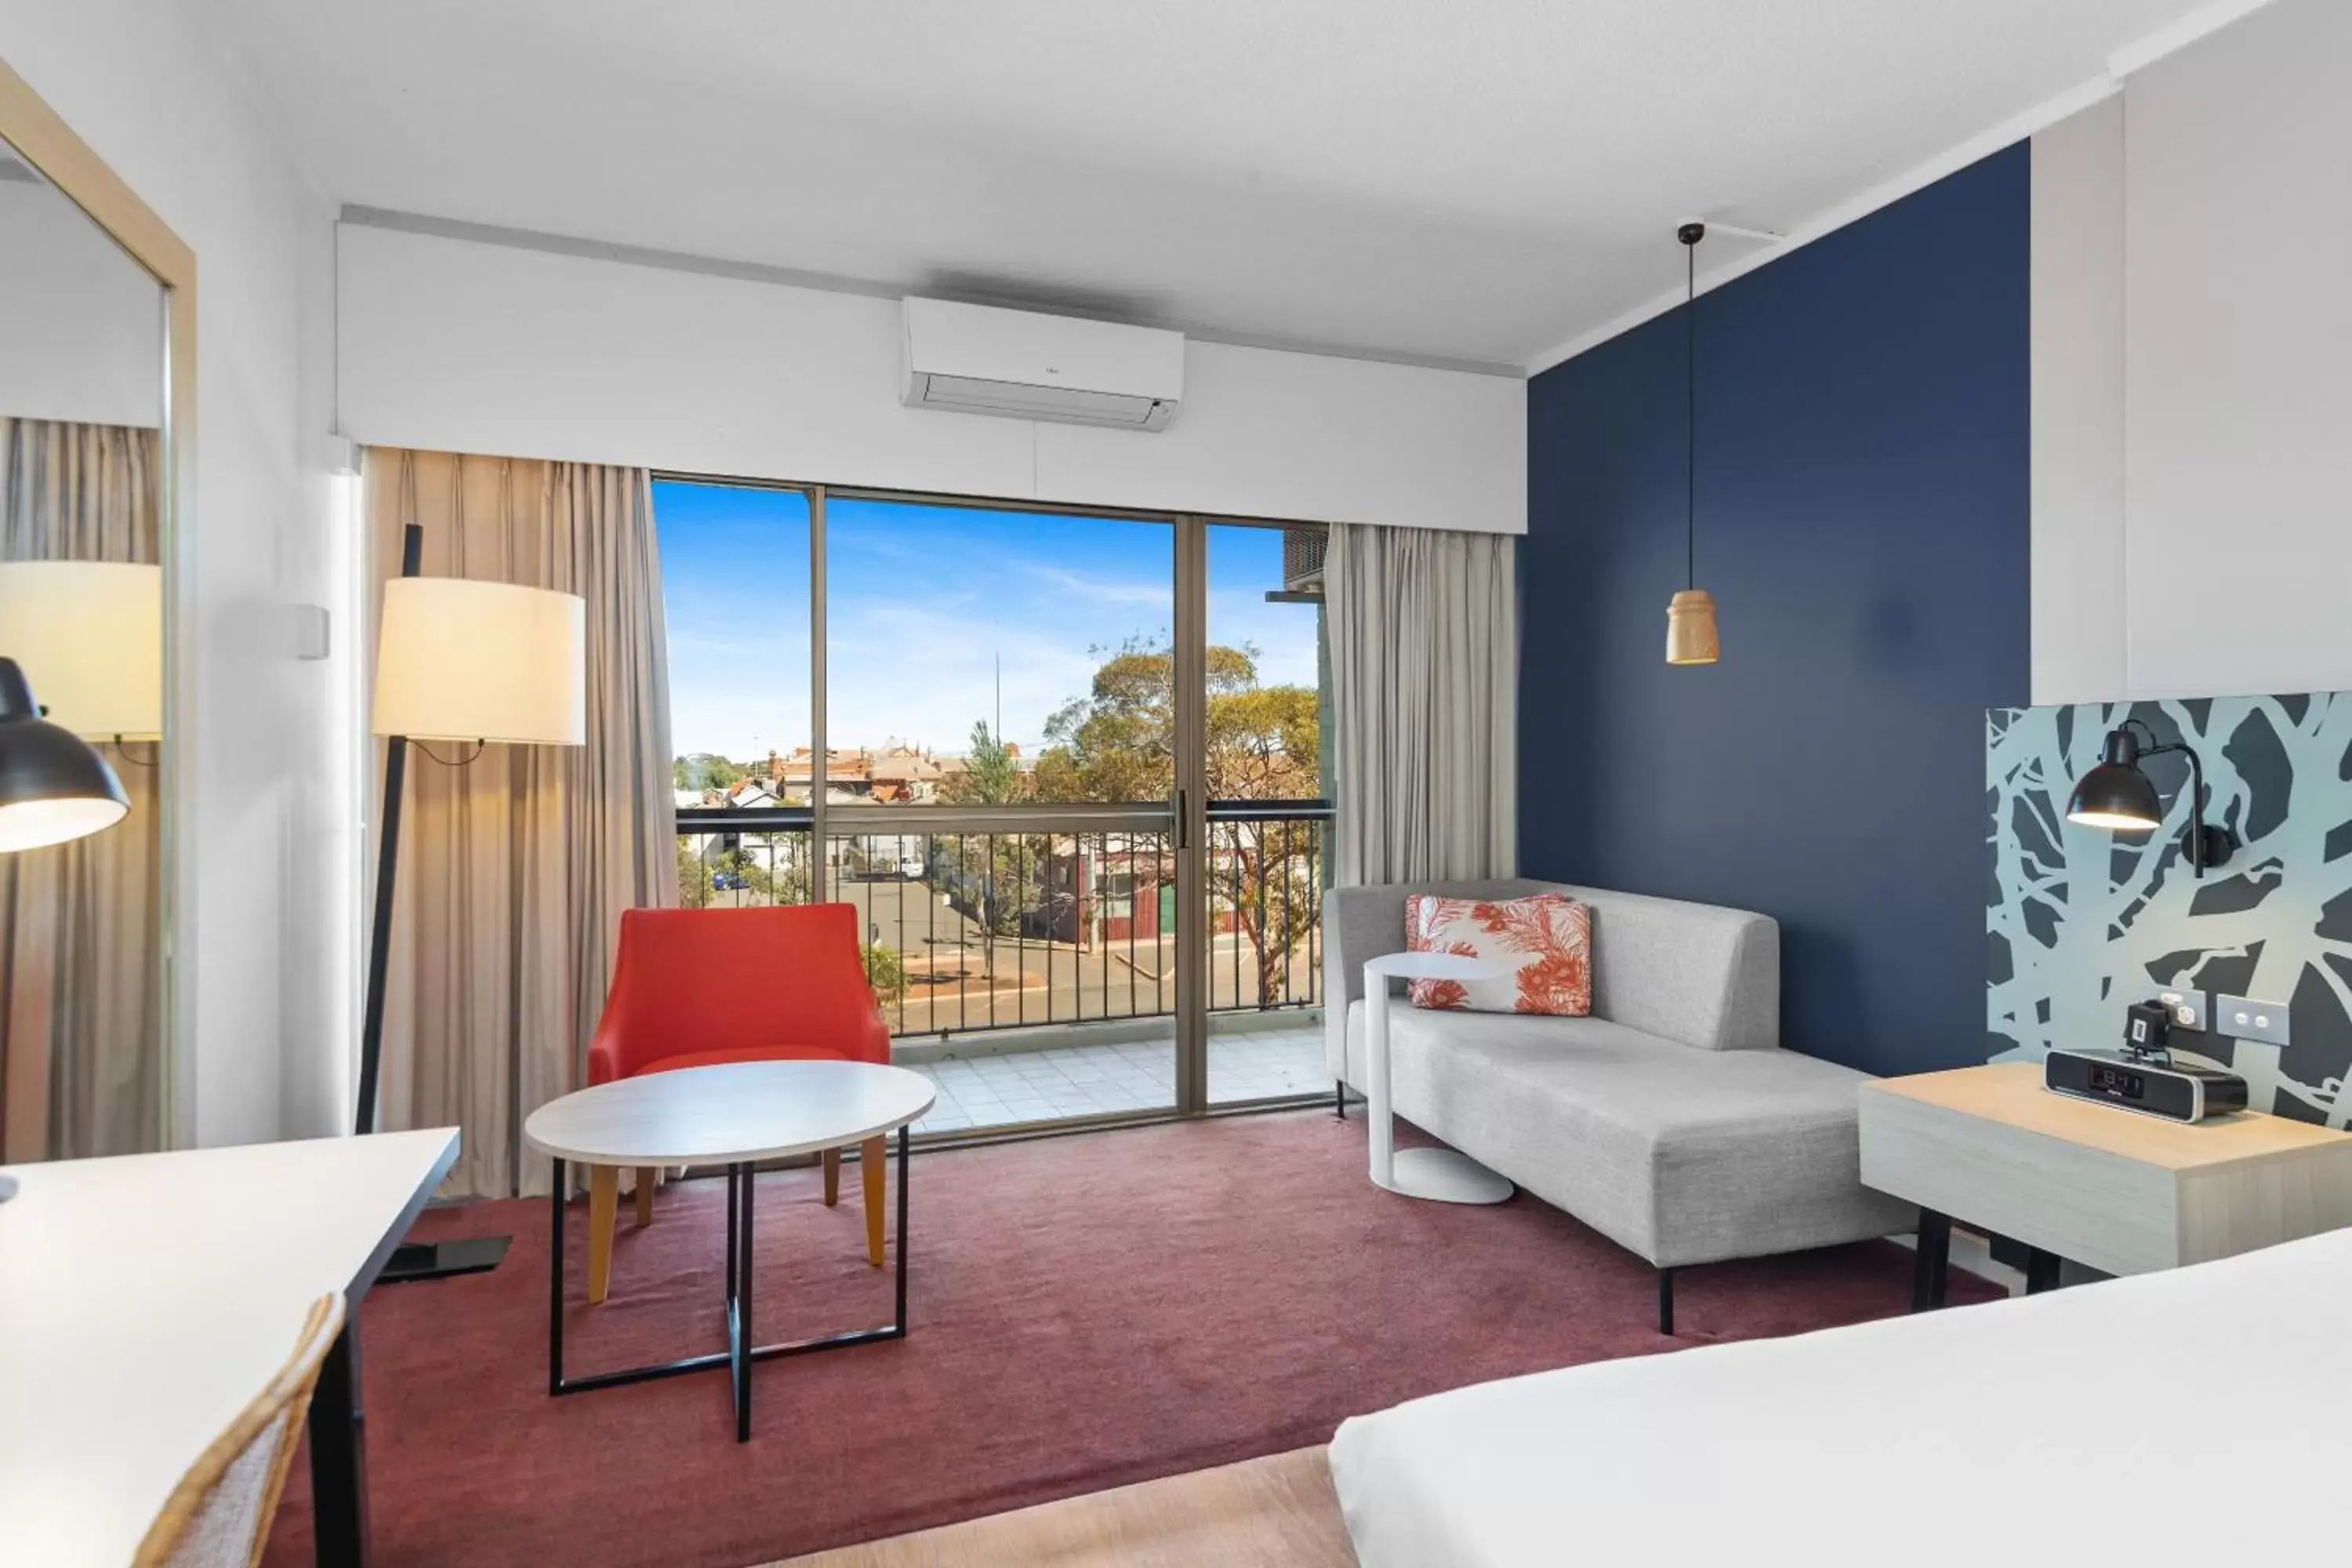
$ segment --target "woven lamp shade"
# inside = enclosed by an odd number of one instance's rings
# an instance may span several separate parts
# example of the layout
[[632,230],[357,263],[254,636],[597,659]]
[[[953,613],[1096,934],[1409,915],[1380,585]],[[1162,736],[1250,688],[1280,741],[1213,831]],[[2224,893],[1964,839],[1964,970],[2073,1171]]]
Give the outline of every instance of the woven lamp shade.
[[1708,592],[1693,588],[1677,592],[1670,602],[1665,661],[1671,665],[1710,665],[1719,660],[1719,644],[1714,601]]

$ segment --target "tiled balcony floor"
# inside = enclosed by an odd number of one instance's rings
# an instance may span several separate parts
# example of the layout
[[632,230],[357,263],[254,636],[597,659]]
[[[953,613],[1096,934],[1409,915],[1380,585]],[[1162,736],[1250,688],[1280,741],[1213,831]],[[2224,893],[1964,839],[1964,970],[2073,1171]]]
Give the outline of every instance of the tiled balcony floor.
[[[939,1085],[939,1103],[914,1129],[918,1131],[953,1131],[1041,1121],[1171,1107],[1174,1104],[1174,1056],[1171,1039],[1076,1047],[906,1064]],[[1210,1097],[1213,1104],[1329,1091],[1321,1027],[1213,1035],[1210,1043]]]

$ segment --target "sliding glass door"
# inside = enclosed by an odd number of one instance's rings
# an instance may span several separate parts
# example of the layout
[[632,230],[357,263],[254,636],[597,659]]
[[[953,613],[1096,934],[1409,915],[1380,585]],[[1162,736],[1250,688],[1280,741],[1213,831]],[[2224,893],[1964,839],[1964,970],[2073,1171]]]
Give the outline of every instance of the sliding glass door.
[[1199,760],[1206,798],[1202,865],[1208,1104],[1218,1106],[1328,1092],[1321,1029],[1321,896],[1328,872],[1326,791],[1328,659],[1324,657],[1321,526],[1206,525],[1202,741]]
[[831,897],[859,906],[900,1059],[932,1072],[941,1099],[926,1130],[942,1131],[1164,1112],[1177,1108],[1176,950],[1148,894],[1172,855],[1171,799],[1177,763],[1171,649],[1178,595],[1175,526],[1160,520],[1028,511],[835,493],[825,506],[825,674],[828,752],[823,823]]
[[855,905],[898,1060],[936,1079],[940,1101],[919,1132],[953,1136],[1044,1123],[1145,1118],[1319,1091],[1318,914],[1321,869],[1318,580],[1296,571],[1302,530],[1208,523],[1181,517],[1003,508],[936,499],[666,478],[655,489],[668,610],[682,902],[700,906],[829,900]]

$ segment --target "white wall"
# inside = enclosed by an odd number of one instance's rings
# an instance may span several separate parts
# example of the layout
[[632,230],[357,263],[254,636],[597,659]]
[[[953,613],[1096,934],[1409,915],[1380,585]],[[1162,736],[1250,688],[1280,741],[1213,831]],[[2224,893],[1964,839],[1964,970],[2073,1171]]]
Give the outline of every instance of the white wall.
[[194,973],[194,1017],[182,1026],[194,1063],[193,1134],[203,1143],[235,1142],[327,1129],[326,1106],[311,1101],[343,1047],[316,1033],[341,981],[326,964],[349,948],[347,897],[296,856],[299,803],[331,776],[335,751],[327,722],[336,676],[329,665],[295,663],[286,634],[286,604],[327,601],[316,537],[327,488],[321,458],[331,413],[326,376],[304,369],[324,342],[331,209],[281,148],[219,57],[200,13],[148,0],[22,0],[0,8],[0,54],[196,252],[199,283],[197,481],[181,599],[187,741],[193,742],[193,807],[180,826],[195,879],[183,919],[180,962]]
[[2032,443],[2031,569],[2032,699],[2037,704],[2108,700],[2128,689],[2125,606],[2123,193],[2122,170],[2123,100],[2117,96],[2035,135],[2032,141],[2031,277]]
[[0,178],[0,416],[150,427],[161,419],[163,371],[163,292],[152,277],[58,191],[41,182]]
[[[2109,129],[2081,116],[2035,138],[2035,701],[2352,689],[2352,635],[2343,630],[2342,605],[2352,574],[2352,296],[2335,282],[2352,244],[2352,203],[2343,199],[2352,155],[2352,8],[2336,0],[2283,0],[2130,77]],[[2063,244],[2039,231],[2048,216],[2083,229]],[[2122,300],[2119,344],[2105,343],[2111,299]],[[2072,614],[2081,624],[2044,644],[2045,627]]]
[[1086,504],[1518,532],[1526,528],[1525,390],[1517,380],[1201,342],[1187,344],[1185,405],[1170,431],[1148,435],[906,409],[898,403],[899,311],[895,301],[345,224],[340,233],[341,411],[344,433],[368,443]]

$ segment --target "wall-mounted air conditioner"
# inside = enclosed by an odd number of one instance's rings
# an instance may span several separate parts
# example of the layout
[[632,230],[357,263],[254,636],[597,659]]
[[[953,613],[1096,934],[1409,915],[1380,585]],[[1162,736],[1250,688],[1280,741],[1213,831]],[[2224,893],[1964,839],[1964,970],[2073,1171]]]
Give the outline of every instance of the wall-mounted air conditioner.
[[1162,430],[1173,420],[1181,401],[1184,339],[1179,332],[909,297],[902,300],[904,355],[901,400],[908,406],[1148,431]]

